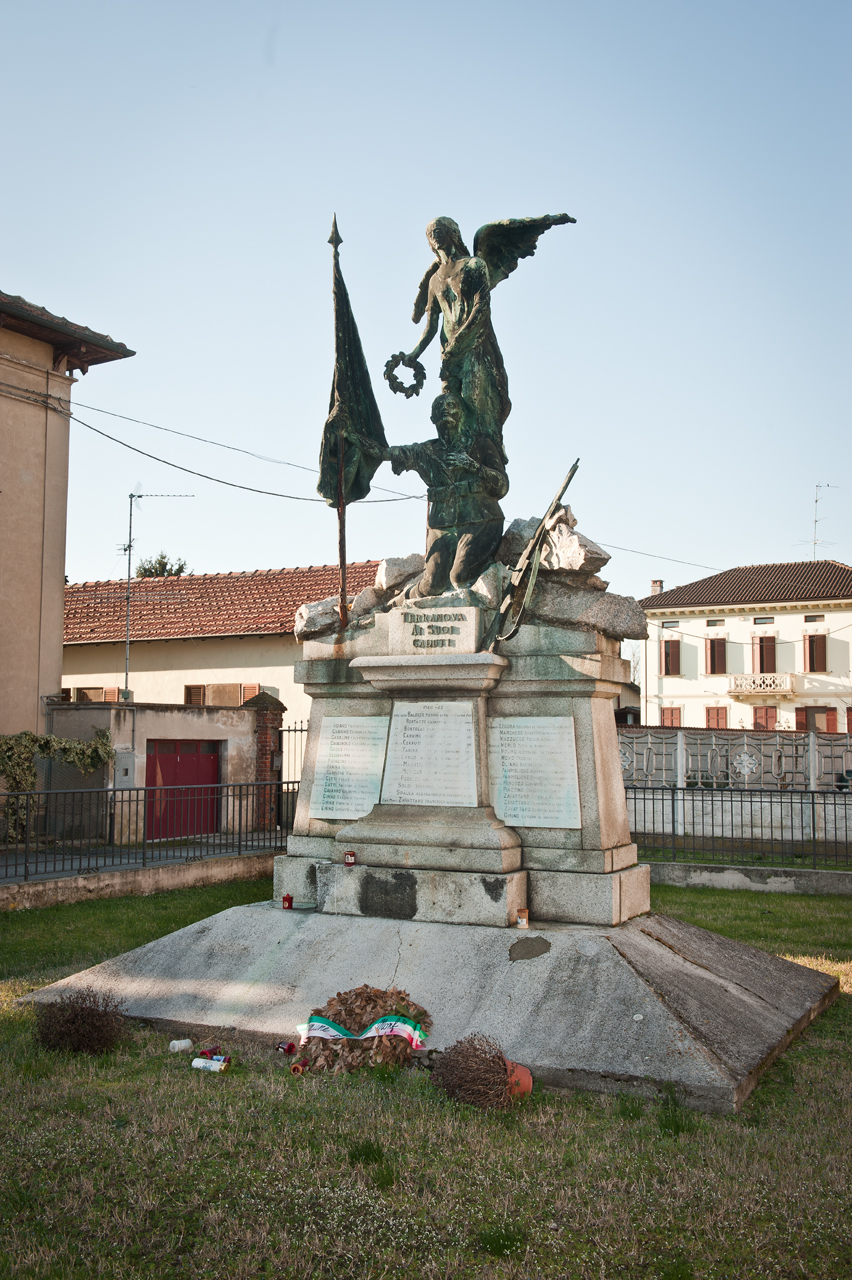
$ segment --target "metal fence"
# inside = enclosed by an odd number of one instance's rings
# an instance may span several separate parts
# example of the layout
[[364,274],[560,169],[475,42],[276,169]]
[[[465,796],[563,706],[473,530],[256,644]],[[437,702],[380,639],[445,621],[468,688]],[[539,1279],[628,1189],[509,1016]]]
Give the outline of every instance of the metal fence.
[[778,791],[729,789],[709,791],[693,787],[628,787],[626,793],[630,828],[642,859],[795,867],[852,868],[852,794],[827,791]]
[[658,787],[701,788],[710,790],[831,791],[849,791],[852,780],[852,735],[809,732],[637,728],[619,727],[619,754],[626,788]]
[[163,863],[190,862],[215,857],[284,850],[286,831],[291,830],[299,784],[286,782],[10,793],[0,799],[0,881],[27,880],[72,874],[86,874],[117,867],[144,867]]

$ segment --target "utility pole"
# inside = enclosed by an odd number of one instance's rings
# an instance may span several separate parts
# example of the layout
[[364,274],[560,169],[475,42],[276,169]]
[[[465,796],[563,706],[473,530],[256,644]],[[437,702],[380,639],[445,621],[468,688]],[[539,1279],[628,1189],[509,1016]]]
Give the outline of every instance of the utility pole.
[[143,494],[138,492],[129,494],[129,519],[127,543],[120,548],[127,556],[126,609],[125,675],[125,681],[123,697],[123,701],[129,701],[130,630],[131,606],[131,566],[133,543],[132,533],[133,511],[133,504],[144,498],[194,498],[196,495],[178,494]]

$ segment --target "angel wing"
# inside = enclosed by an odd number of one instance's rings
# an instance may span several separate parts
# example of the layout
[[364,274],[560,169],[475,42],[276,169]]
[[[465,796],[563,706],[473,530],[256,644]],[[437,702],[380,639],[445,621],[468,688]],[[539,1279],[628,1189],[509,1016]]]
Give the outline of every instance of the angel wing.
[[422,319],[425,313],[428,300],[429,285],[432,277],[439,267],[439,262],[435,261],[430,266],[424,275],[420,284],[413,311],[412,319],[414,323],[419,323]]
[[516,269],[519,260],[533,255],[540,235],[554,226],[576,222],[575,218],[563,214],[517,219],[507,219],[485,225],[476,232],[473,244],[473,254],[486,262],[492,289]]

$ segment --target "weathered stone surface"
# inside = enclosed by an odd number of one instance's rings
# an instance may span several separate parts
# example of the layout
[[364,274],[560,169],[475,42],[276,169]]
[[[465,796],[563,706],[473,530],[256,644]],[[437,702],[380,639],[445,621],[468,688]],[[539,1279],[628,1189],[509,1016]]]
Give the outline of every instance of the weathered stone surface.
[[274,858],[273,883],[273,901],[279,906],[285,894],[292,895],[294,907],[309,906],[316,908],[317,898],[317,858],[298,857],[288,854]]
[[387,558],[380,563],[376,576],[375,587],[380,591],[388,593],[398,589],[422,574],[425,561],[423,555],[416,553],[412,553],[405,557]]
[[356,595],[350,606],[350,615],[355,618],[364,616],[383,605],[387,597],[387,593],[374,587],[366,587]]
[[294,635],[297,641],[323,636],[340,628],[340,618],[338,610],[339,601],[337,595],[320,601],[303,603],[296,612],[294,626]]
[[484,925],[503,928],[516,923],[518,910],[526,905],[526,872],[518,871],[507,874],[404,869],[369,866],[346,867],[339,864],[317,864],[317,908],[321,913],[469,925]]
[[415,869],[441,868],[454,871],[471,871],[504,873],[521,869],[521,840],[517,833],[498,819],[490,806],[478,807],[377,804],[369,815],[341,829],[336,835],[334,861],[342,862],[345,851],[355,852],[359,863]]
[[[541,568],[548,571],[587,575],[594,574],[609,561],[610,555],[586,536],[575,531],[577,522],[570,508],[558,508],[550,522],[548,532],[542,545]],[[497,560],[505,565],[514,566],[538,528],[539,518],[513,521],[503,535],[497,554]]]
[[554,871],[530,869],[528,873],[528,897],[531,919],[605,925],[616,925],[650,910],[650,876],[647,864],[639,864],[611,874]]
[[395,983],[430,1010],[434,1025],[427,1047],[442,1050],[474,1028],[499,1039],[510,1057],[529,1066],[535,1078],[545,1084],[653,1097],[669,1084],[686,1104],[704,1111],[736,1111],[776,1055],[839,992],[836,979],[656,915],[614,929],[534,924],[528,932],[353,916],[347,919],[262,904],[231,909],[33,993],[36,1001],[56,999],[61,992],[91,985],[125,999],[130,1016],[158,1021],[169,1035],[185,1031],[196,1037],[231,1028],[272,1041],[295,1038],[297,1025],[335,992],[364,984],[385,988]]
[[478,597],[484,607],[492,609],[498,609],[502,601],[504,590],[510,575],[505,565],[499,563],[490,566],[477,580],[472,586],[471,592],[474,597]]
[[644,639],[648,636],[646,615],[635,599],[604,592],[565,588],[557,579],[548,578],[537,583],[528,613],[529,618],[560,626],[573,626],[591,630],[598,630],[616,639]]

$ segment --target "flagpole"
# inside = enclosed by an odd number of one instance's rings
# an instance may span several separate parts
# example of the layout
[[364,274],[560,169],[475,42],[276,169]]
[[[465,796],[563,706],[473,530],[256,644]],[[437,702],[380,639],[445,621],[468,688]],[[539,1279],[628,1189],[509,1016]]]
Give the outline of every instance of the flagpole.
[[[344,451],[345,447],[343,423],[338,421],[337,435],[338,455],[337,480],[338,544],[339,568],[339,612],[341,628],[347,628],[349,617],[346,578],[346,510],[344,480]],[[336,269],[339,259],[339,244],[343,242],[338,231],[335,212],[330,236],[328,242],[333,246],[333,262]]]

